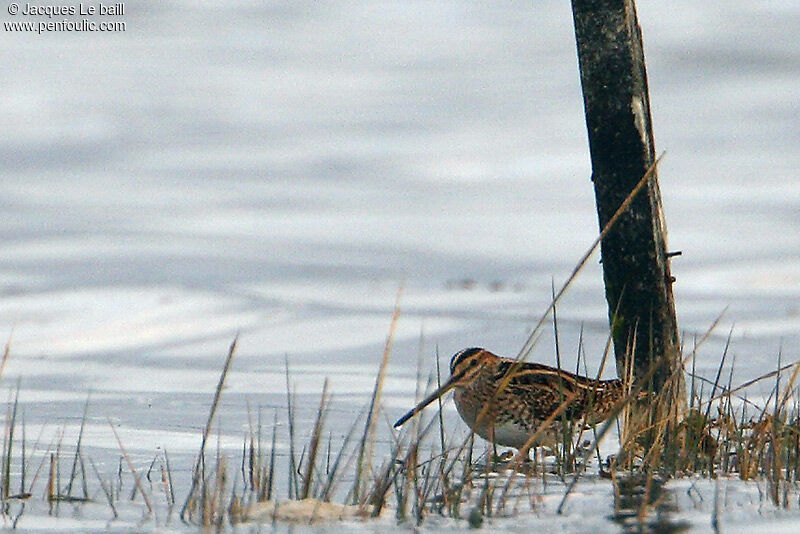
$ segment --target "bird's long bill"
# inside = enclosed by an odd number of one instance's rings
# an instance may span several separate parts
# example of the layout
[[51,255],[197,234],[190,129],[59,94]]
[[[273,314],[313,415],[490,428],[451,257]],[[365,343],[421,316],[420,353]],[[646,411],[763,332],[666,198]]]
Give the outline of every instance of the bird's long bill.
[[396,428],[403,424],[422,410],[428,405],[446,393],[451,389],[457,385],[459,379],[463,377],[464,372],[451,376],[449,380],[444,384],[417,404],[413,409],[408,412],[395,422],[393,426]]

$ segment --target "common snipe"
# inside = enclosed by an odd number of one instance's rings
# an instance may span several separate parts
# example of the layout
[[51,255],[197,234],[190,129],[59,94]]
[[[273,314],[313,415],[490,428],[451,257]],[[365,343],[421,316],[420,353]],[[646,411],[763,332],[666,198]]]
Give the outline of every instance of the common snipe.
[[[531,445],[528,441],[545,421],[550,420],[550,424],[540,432],[535,444],[551,444],[556,436],[560,423],[565,420],[595,424],[611,416],[616,404],[626,395],[622,380],[596,380],[540,364],[523,362],[498,356],[481,348],[469,348],[460,351],[453,356],[450,363],[450,377],[447,382],[419,403],[393,425],[398,427],[451,389],[455,389],[454,398],[456,407],[461,417],[474,432],[493,444],[519,449]],[[557,417],[550,417],[562,404],[566,404]]]

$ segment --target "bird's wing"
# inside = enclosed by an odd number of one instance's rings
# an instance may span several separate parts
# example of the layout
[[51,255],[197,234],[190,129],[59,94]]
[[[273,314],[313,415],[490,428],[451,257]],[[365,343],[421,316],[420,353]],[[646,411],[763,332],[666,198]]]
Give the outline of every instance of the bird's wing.
[[502,372],[505,377],[510,371],[511,375],[506,386],[512,394],[531,407],[539,419],[544,419],[548,417],[566,402],[566,406],[561,413],[568,419],[580,418],[584,413],[585,389],[578,386],[571,374],[549,367],[538,364],[528,363],[511,363],[503,366],[498,375]]

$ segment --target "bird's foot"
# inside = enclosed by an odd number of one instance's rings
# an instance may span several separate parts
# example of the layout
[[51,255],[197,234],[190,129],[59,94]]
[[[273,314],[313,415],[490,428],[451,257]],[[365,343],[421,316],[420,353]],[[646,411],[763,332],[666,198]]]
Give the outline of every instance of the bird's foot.
[[495,452],[492,456],[492,462],[496,464],[505,463],[509,461],[514,457],[514,453],[511,451],[506,451],[499,455]]

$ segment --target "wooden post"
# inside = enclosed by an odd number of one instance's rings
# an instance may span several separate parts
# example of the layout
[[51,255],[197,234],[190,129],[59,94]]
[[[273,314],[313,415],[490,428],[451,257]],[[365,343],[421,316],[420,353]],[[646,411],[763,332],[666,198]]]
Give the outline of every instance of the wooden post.
[[[602,229],[655,161],[647,81],[642,41],[633,0],[572,0],[572,5],[592,165],[592,171],[599,222]],[[652,377],[653,388],[660,389],[672,373],[679,375],[673,382],[683,389],[682,375],[677,369],[680,365],[679,340],[671,286],[672,282],[666,245],[666,234],[657,179],[653,171],[652,177],[634,198],[628,210],[619,217],[601,242],[602,264],[618,373],[621,377],[627,374],[626,356],[633,355],[633,375],[640,378],[647,375],[652,363],[658,367]]]

